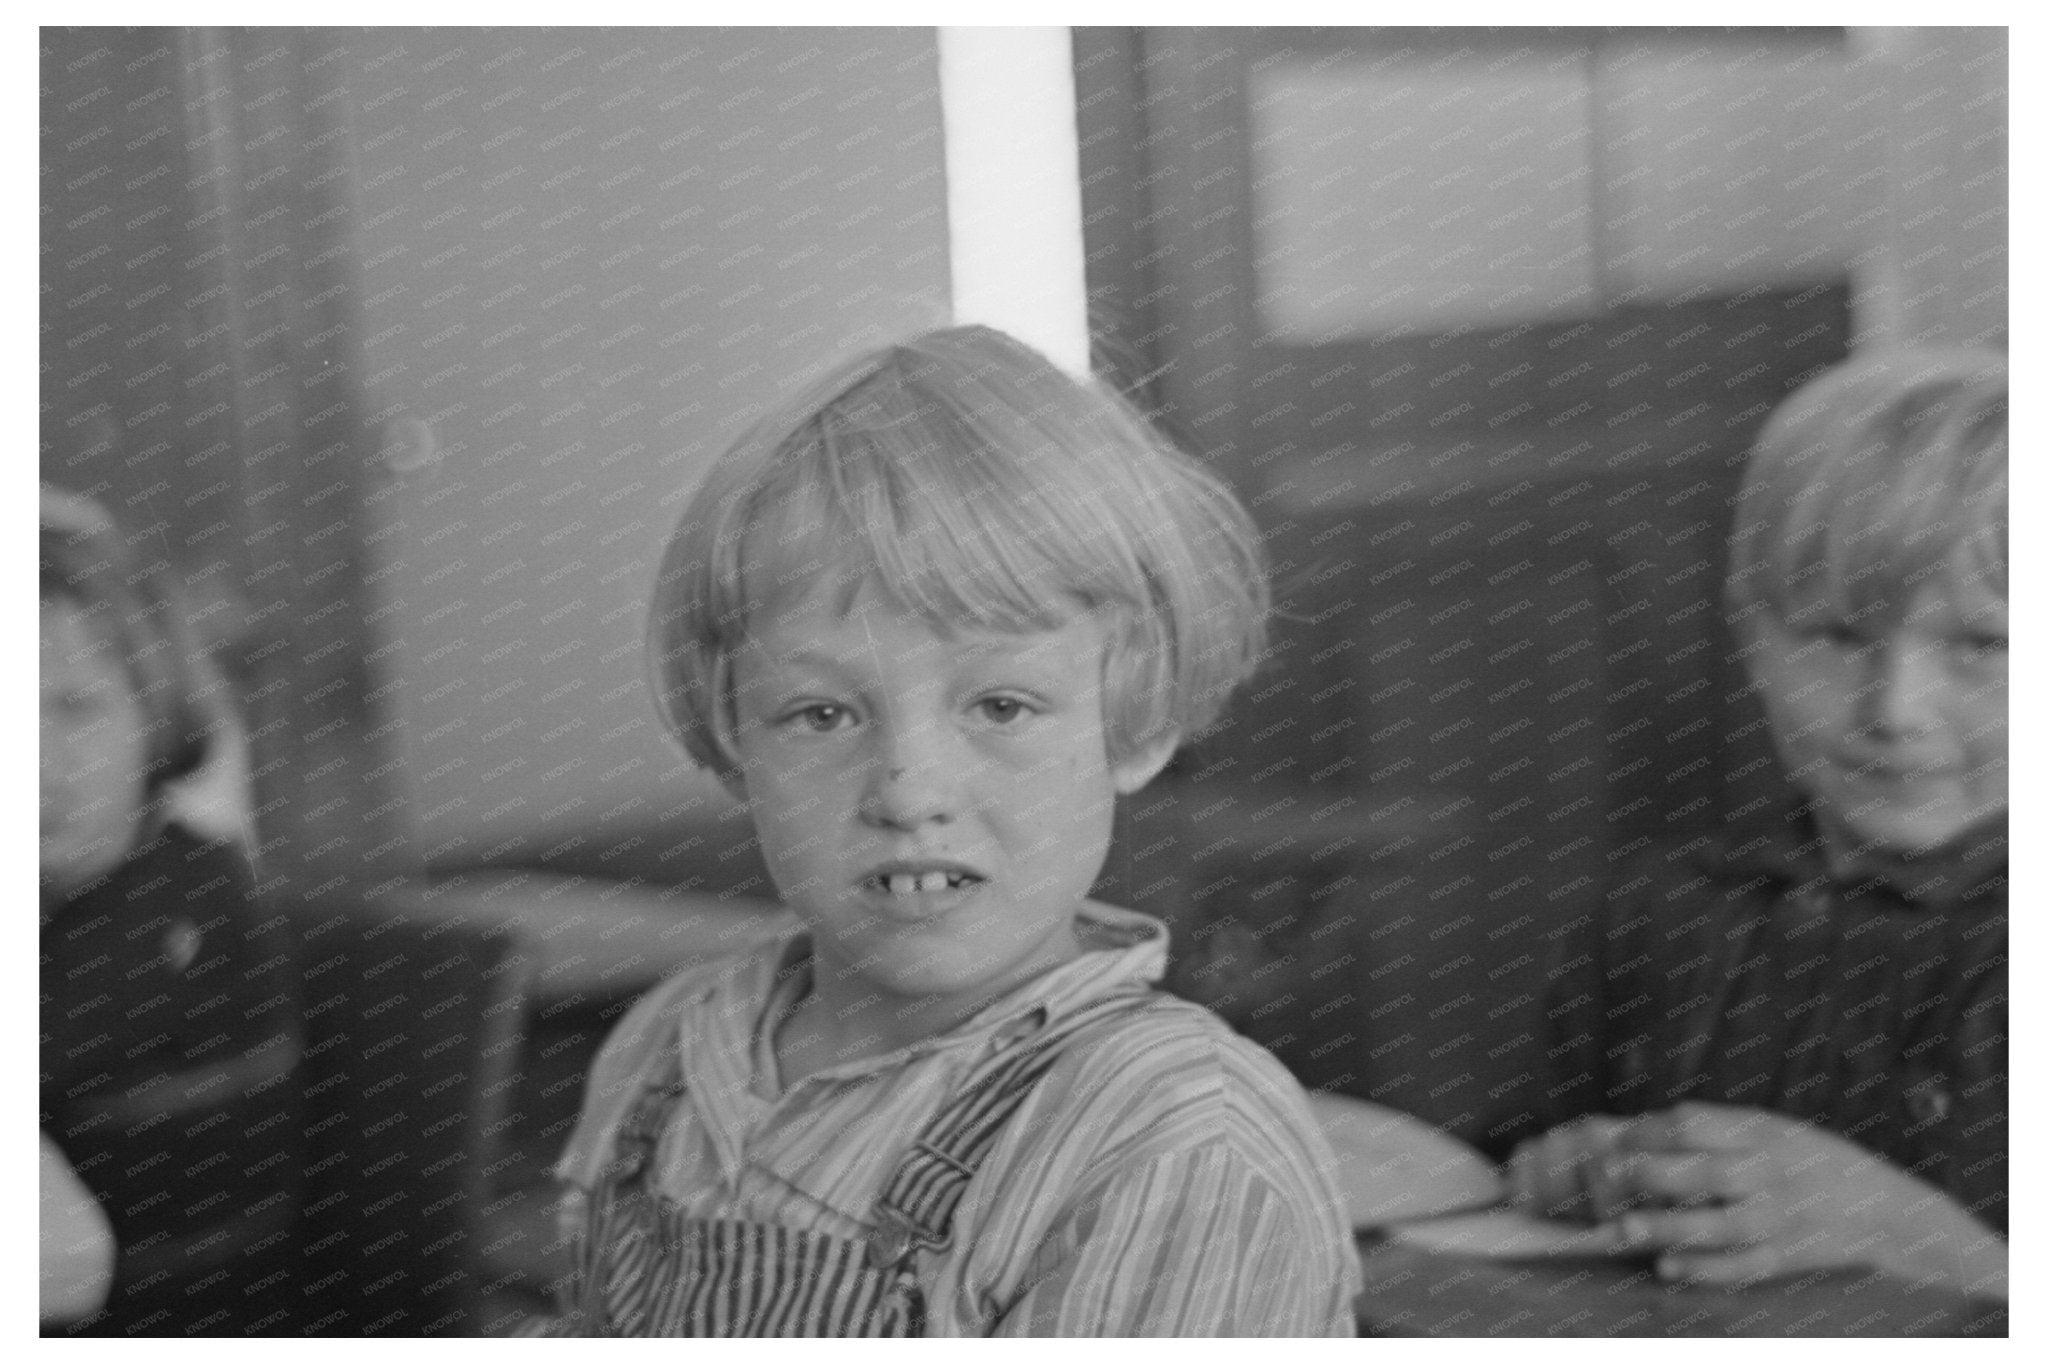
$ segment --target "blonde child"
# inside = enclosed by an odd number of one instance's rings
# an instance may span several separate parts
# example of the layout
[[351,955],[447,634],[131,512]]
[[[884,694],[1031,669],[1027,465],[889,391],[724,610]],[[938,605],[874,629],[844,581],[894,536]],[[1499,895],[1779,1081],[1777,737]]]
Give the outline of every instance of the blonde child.
[[1914,349],[1866,355],[1813,381],[1770,418],[1749,463],[1738,504],[1727,600],[1793,799],[1736,829],[1649,851],[1627,867],[1609,900],[1600,974],[1582,1016],[1588,1115],[1524,1144],[1510,1163],[1514,1191],[1531,1206],[1604,1218],[1669,1279],[1719,1284],[1858,1265],[1996,1300],[2006,1295],[2007,1074],[2007,368],[1999,354]]
[[1261,647],[1265,588],[1253,526],[1219,481],[1165,447],[1123,404],[996,331],[963,327],[874,352],[835,370],[729,451],[691,501],[662,561],[649,652],[659,705],[687,751],[748,805],[769,871],[802,929],[766,948],[674,977],[635,1006],[602,1051],[560,1166],[580,1268],[552,1331],[639,1335],[1350,1335],[1356,1269],[1323,1144],[1287,1072],[1208,1013],[1156,990],[1168,943],[1158,921],[1087,898],[1107,852],[1115,798],[1143,787],[1251,668]]

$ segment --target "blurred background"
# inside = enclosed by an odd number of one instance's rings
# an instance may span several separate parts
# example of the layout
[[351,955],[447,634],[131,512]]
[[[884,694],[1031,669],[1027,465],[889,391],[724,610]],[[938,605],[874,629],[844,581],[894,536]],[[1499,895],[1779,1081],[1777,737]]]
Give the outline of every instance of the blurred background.
[[[41,476],[110,507],[140,555],[169,569],[242,703],[240,765],[220,782],[219,819],[246,830],[265,894],[304,923],[311,1165],[333,1184],[306,1194],[317,1329],[478,1332],[503,1325],[560,1266],[542,1179],[576,1109],[580,1069],[618,1009],[665,972],[771,922],[745,819],[663,739],[641,677],[644,609],[658,546],[706,463],[799,374],[852,348],[949,320],[963,292],[938,30],[42,30]],[[1271,659],[1223,725],[1126,810],[1102,890],[1176,923],[1175,987],[1214,1005],[1315,1085],[1407,1108],[1498,1155],[1539,1121],[1546,1086],[1545,993],[1613,860],[1643,839],[1755,809],[1762,735],[1717,603],[1732,493],[1748,442],[1773,404],[1816,369],[1878,341],[2005,343],[2007,44],[2004,29],[1079,29],[1051,32],[1062,67],[1051,133],[1067,141],[1092,365],[1237,486],[1267,534],[1282,606]]]

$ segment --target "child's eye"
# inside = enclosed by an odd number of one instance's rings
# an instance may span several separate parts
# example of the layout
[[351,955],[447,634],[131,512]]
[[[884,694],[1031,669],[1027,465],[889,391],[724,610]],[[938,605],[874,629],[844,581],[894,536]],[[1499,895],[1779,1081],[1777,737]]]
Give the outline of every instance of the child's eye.
[[851,712],[845,707],[835,703],[814,703],[796,710],[785,718],[785,723],[795,724],[810,732],[827,733],[843,728],[851,719]]
[[1841,621],[1832,621],[1817,627],[1815,634],[1837,648],[1852,649],[1861,647],[1870,641],[1852,625]]
[[1009,725],[1033,711],[1031,706],[1020,698],[1004,695],[983,697],[975,703],[975,708],[987,719],[998,725]]
[[1802,634],[1809,649],[1824,649],[1842,660],[1857,661],[1866,658],[1877,643],[1878,639],[1852,623],[1837,620],[1816,623]]
[[1952,653],[1963,662],[1971,664],[1982,664],[2004,657],[2008,651],[2008,638],[2003,635],[1984,633],[1967,635],[1951,641],[1949,647]]

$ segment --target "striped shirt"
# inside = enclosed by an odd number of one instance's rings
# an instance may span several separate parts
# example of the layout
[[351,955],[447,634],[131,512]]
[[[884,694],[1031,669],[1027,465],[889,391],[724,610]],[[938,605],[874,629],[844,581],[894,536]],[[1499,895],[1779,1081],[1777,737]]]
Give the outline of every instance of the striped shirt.
[[[1005,1126],[957,1207],[951,1244],[921,1262],[930,1334],[964,1336],[1353,1335],[1358,1268],[1327,1148],[1293,1079],[1274,1059],[1202,1008],[1156,993],[1150,1005],[1064,1053]],[[1084,953],[997,1001],[951,1031],[883,1056],[824,1070],[783,1090],[776,1077],[771,1026],[805,990],[808,939],[801,933],[673,977],[637,1003],[602,1049],[557,1174],[571,1188],[564,1227],[573,1234],[627,1109],[673,1049],[688,1088],[654,1154],[655,1187],[688,1216],[764,1222],[865,1240],[877,1197],[911,1141],[1000,1035],[1041,1011],[1054,1019],[1119,988],[1159,979],[1167,957],[1164,925],[1138,913],[1090,904],[1079,917]]]

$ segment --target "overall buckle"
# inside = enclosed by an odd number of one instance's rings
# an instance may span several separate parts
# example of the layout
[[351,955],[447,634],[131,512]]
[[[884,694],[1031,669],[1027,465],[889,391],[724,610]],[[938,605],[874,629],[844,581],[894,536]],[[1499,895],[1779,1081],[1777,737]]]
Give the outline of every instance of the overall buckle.
[[876,1222],[867,1237],[867,1257],[870,1267],[877,1270],[907,1268],[909,1260],[918,1250],[938,1247],[942,1243],[897,1206],[884,1203],[875,1209]]

